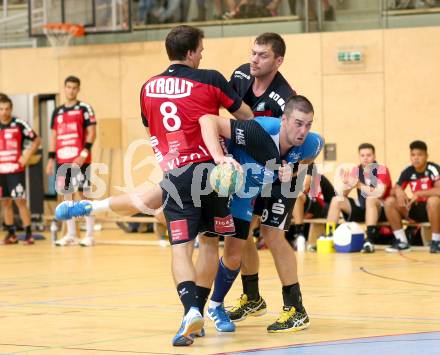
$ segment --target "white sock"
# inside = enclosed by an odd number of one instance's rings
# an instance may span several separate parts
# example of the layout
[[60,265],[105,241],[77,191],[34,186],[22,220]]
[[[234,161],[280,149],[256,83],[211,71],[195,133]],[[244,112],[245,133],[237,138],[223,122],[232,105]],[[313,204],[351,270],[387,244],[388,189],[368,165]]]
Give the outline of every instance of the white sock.
[[96,213],[97,212],[110,211],[110,198],[107,198],[103,200],[95,200],[91,201],[92,209],[92,211]]
[[440,233],[432,233],[432,240],[435,241],[440,241]]
[[408,241],[404,230],[402,229],[397,230],[393,231],[394,236],[400,241],[408,244]]
[[66,221],[67,227],[67,235],[74,237],[76,237],[77,234],[76,229],[76,223],[74,219],[71,219]]
[[94,230],[94,216],[87,216],[85,217],[86,225],[86,236],[89,237],[93,238]]
[[208,308],[212,309],[213,308],[215,309],[216,308],[222,304],[223,303],[217,302],[211,300],[210,299]]

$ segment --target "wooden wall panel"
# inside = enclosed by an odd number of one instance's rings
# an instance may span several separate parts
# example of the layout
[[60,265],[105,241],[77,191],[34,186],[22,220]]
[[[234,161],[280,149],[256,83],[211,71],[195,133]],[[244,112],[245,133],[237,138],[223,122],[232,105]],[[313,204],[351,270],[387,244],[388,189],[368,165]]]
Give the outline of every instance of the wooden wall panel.
[[440,164],[440,102],[439,98],[440,76],[440,27],[433,28],[420,28],[391,30],[385,31],[385,74],[386,130],[387,160],[393,175],[397,176],[404,167],[409,164],[409,143],[414,140],[419,139],[426,141],[430,154],[430,159]]
[[68,75],[77,75],[81,80],[81,90],[79,98],[90,104],[94,109],[98,119],[102,119],[106,117],[121,117],[121,89],[120,66],[120,56],[119,45],[95,45],[72,47],[69,50],[69,55],[62,56],[59,60],[59,89],[62,97],[62,91],[64,80]]
[[[367,30],[369,31],[337,32],[322,33],[322,66],[324,75],[339,74],[368,73],[375,73],[383,71],[383,31],[379,30]],[[337,62],[337,54],[339,50],[349,49],[350,48],[354,49],[359,48],[362,52],[365,58],[363,65],[352,65],[348,64],[342,65]]]
[[337,163],[358,163],[357,147],[364,142],[372,143],[376,148],[378,162],[384,162],[384,151],[383,90],[383,79],[382,74],[362,74],[358,75],[325,76],[323,82],[324,130],[324,136],[327,143],[337,143]]
[[[126,145],[123,150],[123,172],[122,176],[124,185],[130,188],[146,183],[151,185],[161,181],[162,173],[152,153],[152,150],[144,127],[139,118],[123,119],[123,132],[126,138]],[[128,178],[124,178],[124,174],[127,174]],[[140,163],[142,167],[137,167]]]
[[323,125],[322,99],[321,80],[321,61],[320,34],[311,34],[309,35],[287,35],[283,36],[286,43],[286,54],[284,62],[280,68],[280,70],[293,88],[300,94],[306,96],[313,104],[315,112],[315,116],[312,130],[322,133]]
[[243,64],[249,62],[252,45],[254,41],[254,37],[236,37],[232,38],[227,38],[205,39],[204,44],[203,58],[200,65],[200,68],[205,69],[214,69],[220,72],[229,80],[230,77],[234,69]]
[[58,71],[57,60],[51,48],[26,48],[22,49],[1,50],[0,54],[2,65],[0,69],[0,86],[6,94],[43,93],[54,93],[58,92]]
[[165,70],[169,63],[166,53],[164,43],[158,41],[156,42],[137,43],[127,44],[121,44],[121,117],[126,118],[136,118],[140,119],[140,114],[139,97],[142,84],[151,76],[159,74]]

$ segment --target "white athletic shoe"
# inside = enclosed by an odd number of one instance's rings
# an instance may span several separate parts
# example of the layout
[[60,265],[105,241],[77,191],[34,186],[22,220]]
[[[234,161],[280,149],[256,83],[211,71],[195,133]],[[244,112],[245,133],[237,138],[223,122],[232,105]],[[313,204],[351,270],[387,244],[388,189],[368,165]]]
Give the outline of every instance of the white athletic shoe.
[[94,245],[95,243],[95,241],[93,237],[89,236],[86,236],[80,240],[79,244],[84,247],[89,247]]
[[79,239],[75,236],[66,235],[60,239],[58,239],[55,243],[56,246],[63,246],[78,245],[79,243]]

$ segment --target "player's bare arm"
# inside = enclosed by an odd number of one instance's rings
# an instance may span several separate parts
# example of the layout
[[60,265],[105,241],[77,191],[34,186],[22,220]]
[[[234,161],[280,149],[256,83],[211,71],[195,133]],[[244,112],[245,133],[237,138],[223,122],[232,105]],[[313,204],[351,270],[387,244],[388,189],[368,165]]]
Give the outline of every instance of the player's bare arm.
[[240,108],[232,113],[235,118],[242,120],[246,120],[253,119],[254,115],[251,109],[246,103],[242,102]]
[[[56,151],[56,146],[57,134],[55,129],[51,129],[51,132],[49,144],[49,154]],[[52,175],[54,174],[55,162],[55,157],[51,158],[49,158],[47,163],[46,170],[46,174],[48,175]]]
[[41,139],[40,137],[36,137],[33,141],[31,145],[28,149],[24,150],[21,157],[19,161],[19,163],[23,166],[27,165],[28,162],[31,156],[35,154],[39,147],[41,143]]
[[[215,131],[219,137],[219,135],[230,140],[231,136],[231,118],[228,118],[215,115],[208,114],[200,117],[199,124],[201,125],[202,135],[206,134],[206,131]],[[204,136],[203,137],[206,145],[207,143]]]
[[230,120],[232,119],[213,115],[204,115],[199,119],[199,123],[201,127],[202,137],[205,143],[205,144],[214,160],[217,164],[221,164],[226,163],[234,165],[236,169],[242,171],[240,164],[231,157],[225,156],[224,152],[220,144],[219,140],[219,136],[222,136],[226,138],[230,138],[231,134],[231,129]]

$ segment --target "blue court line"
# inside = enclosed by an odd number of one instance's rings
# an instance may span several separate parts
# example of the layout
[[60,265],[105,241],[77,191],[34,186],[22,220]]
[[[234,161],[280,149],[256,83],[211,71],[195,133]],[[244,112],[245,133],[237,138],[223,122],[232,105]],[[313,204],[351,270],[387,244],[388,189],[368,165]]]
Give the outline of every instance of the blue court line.
[[348,355],[371,354],[402,355],[418,355],[422,354],[435,355],[440,355],[440,332],[424,332],[418,333],[371,337],[314,343],[290,345],[286,346],[245,350],[236,352],[222,353],[216,354],[236,354],[234,355],[251,353],[256,354],[285,355],[289,354],[302,355]]

